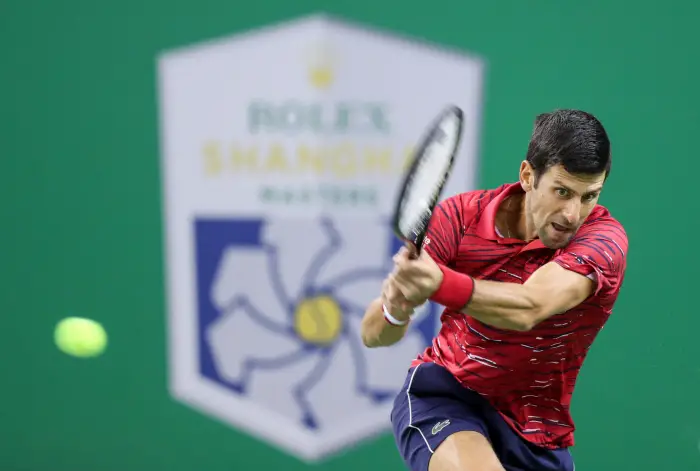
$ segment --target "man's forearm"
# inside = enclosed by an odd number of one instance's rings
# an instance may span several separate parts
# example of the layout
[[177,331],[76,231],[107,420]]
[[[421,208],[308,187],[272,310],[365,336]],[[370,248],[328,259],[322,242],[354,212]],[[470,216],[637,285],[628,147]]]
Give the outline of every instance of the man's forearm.
[[527,331],[549,317],[568,311],[581,303],[593,293],[596,287],[596,279],[564,268],[555,262],[549,262],[536,270],[523,284],[482,280],[477,280],[465,274],[457,272],[442,266],[443,277],[436,292],[431,296],[432,300],[452,309],[460,311],[486,324],[505,329]]
[[372,348],[393,345],[402,339],[406,332],[408,326],[395,326],[388,323],[384,317],[382,303],[381,299],[377,299],[370,304],[364,315],[361,326],[361,334],[363,342],[366,347]]
[[481,280],[475,280],[471,301],[463,308],[462,312],[484,323],[498,328],[523,331],[530,330],[537,323],[539,307],[527,286],[515,283],[500,282]]

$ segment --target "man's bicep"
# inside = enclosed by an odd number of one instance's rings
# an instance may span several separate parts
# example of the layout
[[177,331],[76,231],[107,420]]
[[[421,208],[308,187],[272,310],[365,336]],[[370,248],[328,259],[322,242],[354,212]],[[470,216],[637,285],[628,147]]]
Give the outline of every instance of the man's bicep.
[[565,312],[579,305],[595,292],[597,281],[586,275],[569,270],[554,262],[550,262],[540,268],[533,273],[524,285],[531,289],[537,304],[540,308],[542,319]]

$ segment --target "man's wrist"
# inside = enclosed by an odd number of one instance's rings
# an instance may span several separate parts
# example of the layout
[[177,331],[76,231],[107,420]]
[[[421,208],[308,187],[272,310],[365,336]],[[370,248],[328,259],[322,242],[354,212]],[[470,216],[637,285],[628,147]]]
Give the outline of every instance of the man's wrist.
[[410,322],[411,318],[410,314],[404,318],[403,316],[397,316],[393,315],[384,303],[382,306],[384,319],[391,325],[396,326],[405,326]]
[[452,310],[459,311],[463,309],[470,301],[472,297],[474,289],[474,280],[471,276],[457,272],[441,265],[438,265],[443,273],[442,281],[437,290],[429,299]]

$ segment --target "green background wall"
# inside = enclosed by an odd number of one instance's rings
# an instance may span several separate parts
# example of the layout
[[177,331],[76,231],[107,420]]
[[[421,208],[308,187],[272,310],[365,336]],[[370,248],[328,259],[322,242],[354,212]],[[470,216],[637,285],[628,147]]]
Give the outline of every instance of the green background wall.
[[[470,50],[488,61],[482,147],[481,183],[490,187],[515,178],[535,113],[559,107],[580,107],[596,113],[610,130],[615,156],[612,176],[602,200],[627,227],[631,243],[627,279],[614,316],[592,350],[574,399],[578,444],[574,452],[579,470],[700,470],[700,372],[699,311],[690,294],[698,291],[694,267],[700,258],[690,244],[698,231],[696,193],[700,105],[697,19],[700,9],[675,1],[630,3],[617,0],[484,2],[447,0],[430,9],[427,1],[259,0],[248,3],[219,0],[36,1],[4,0],[0,2],[0,198],[1,241],[0,307],[3,318],[0,347],[0,469],[4,471],[204,471],[278,469],[301,471],[308,466],[171,400],[167,391],[163,260],[155,69],[155,56],[159,51],[322,10],[355,20]],[[93,316],[106,324],[113,340],[106,357],[81,362],[60,354],[50,342],[55,321],[67,315]],[[315,467],[320,470],[403,469],[388,435]]]

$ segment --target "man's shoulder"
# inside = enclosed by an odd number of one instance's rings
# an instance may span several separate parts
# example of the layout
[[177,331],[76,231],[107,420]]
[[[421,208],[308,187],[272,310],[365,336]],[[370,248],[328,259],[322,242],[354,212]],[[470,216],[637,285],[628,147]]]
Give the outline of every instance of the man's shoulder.
[[607,207],[600,205],[596,205],[592,212],[581,227],[580,231],[589,233],[594,232],[600,233],[600,234],[608,232],[615,234],[619,237],[627,239],[627,234],[623,225],[618,219],[613,216]]
[[[629,246],[627,235],[623,226],[616,218],[612,216],[609,210],[603,206],[598,205],[594,209],[563,252],[574,257],[571,262],[575,264],[587,263],[595,268],[597,274],[604,274],[607,278],[621,280],[624,274],[626,267],[627,254]],[[619,282],[610,283],[619,289]]]
[[478,189],[456,194],[444,200],[442,204],[451,205],[453,210],[457,209],[461,214],[466,215],[475,216],[482,212],[491,201],[510,187],[510,184],[504,184],[498,187],[489,189]]

